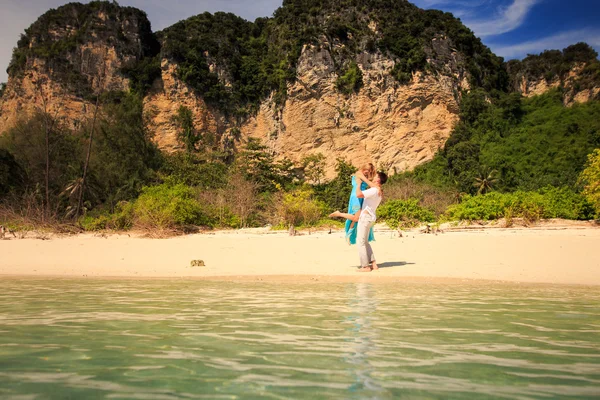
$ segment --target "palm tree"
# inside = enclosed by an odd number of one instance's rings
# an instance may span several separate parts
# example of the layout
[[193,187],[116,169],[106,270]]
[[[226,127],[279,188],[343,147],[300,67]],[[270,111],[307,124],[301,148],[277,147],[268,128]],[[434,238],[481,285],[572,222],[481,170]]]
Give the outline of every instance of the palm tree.
[[488,191],[492,190],[494,185],[498,182],[498,178],[496,177],[497,171],[493,170],[490,171],[485,169],[480,172],[479,177],[476,177],[473,186],[477,188],[477,193],[478,195],[487,193]]
[[73,217],[77,218],[82,210],[86,211],[91,209],[91,201],[83,201],[84,196],[85,197],[91,200],[97,201],[99,197],[98,194],[100,190],[100,187],[93,175],[89,175],[87,181],[84,185],[83,177],[79,177],[69,182],[61,193],[61,196],[66,197],[70,203],[75,203],[75,206],[71,205],[66,208],[66,217],[69,218]]

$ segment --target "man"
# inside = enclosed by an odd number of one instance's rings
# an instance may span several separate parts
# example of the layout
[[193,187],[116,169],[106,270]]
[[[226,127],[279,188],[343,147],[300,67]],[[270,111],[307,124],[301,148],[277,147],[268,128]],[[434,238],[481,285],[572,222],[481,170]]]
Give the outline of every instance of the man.
[[381,186],[387,182],[387,174],[378,171],[373,180],[376,186],[363,191],[360,188],[361,185],[360,178],[356,190],[357,198],[364,198],[360,215],[358,220],[357,233],[357,242],[359,251],[360,265],[359,271],[364,272],[369,272],[378,269],[374,254],[368,239],[370,230],[376,221],[376,210],[380,203],[383,197],[383,192]]

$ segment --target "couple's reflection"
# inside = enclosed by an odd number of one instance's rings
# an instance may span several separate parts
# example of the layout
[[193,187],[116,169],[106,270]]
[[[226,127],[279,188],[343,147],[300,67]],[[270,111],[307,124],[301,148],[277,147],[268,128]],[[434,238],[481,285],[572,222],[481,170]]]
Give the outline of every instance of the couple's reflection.
[[350,344],[349,349],[349,354],[346,359],[350,366],[350,371],[353,382],[349,388],[350,392],[357,393],[368,391],[372,396],[384,389],[381,386],[377,385],[371,375],[373,369],[371,365],[370,359],[377,351],[376,343],[377,337],[376,320],[377,302],[376,291],[372,284],[364,283],[356,283],[348,286],[349,294],[349,305],[351,313],[347,320],[349,324],[348,332],[348,336]]

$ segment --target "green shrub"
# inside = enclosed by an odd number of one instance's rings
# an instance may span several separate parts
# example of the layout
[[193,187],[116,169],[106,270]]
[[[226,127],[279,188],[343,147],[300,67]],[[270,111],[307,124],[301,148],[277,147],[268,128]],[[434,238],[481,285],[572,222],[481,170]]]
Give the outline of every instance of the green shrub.
[[421,207],[418,200],[414,199],[409,199],[407,200],[392,200],[385,203],[377,209],[377,216],[386,222],[389,227],[394,229],[399,228],[406,228],[418,226],[421,222],[432,222],[436,220],[435,215],[431,210]]
[[189,225],[212,226],[210,219],[204,214],[200,205],[195,199],[194,192],[191,188],[181,184],[173,186],[166,184],[155,186],[143,188],[140,196],[135,202],[133,207],[135,224],[146,228],[171,229]]
[[319,200],[313,199],[313,190],[306,188],[301,188],[283,194],[277,206],[277,214],[280,219],[285,225],[304,226],[312,226],[318,223],[325,213],[325,204]]
[[81,227],[86,231],[96,231],[108,229],[107,228],[110,218],[106,215],[101,215],[95,216],[88,214],[81,217],[78,222]]
[[363,84],[363,80],[362,73],[356,62],[352,61],[349,65],[337,79],[336,82],[336,88],[341,92],[347,95],[351,94],[359,91]]
[[78,222],[81,227],[86,231],[113,230],[129,230],[133,225],[133,203],[123,201],[118,204],[113,213],[103,212],[96,212],[94,211],[81,217]]
[[575,220],[586,220],[592,218],[594,213],[594,209],[592,205],[586,197],[567,188],[546,187],[539,192],[543,196],[544,208],[543,218],[559,218]]
[[588,155],[588,160],[585,168],[579,176],[579,182],[584,186],[583,193],[590,204],[592,204],[595,209],[596,217],[600,219],[600,149],[595,149],[592,153]]
[[451,220],[482,220],[486,221],[502,218],[522,218],[530,222],[536,221],[543,218],[588,219],[592,211],[591,206],[583,196],[565,188],[557,188],[549,187],[537,192],[528,192],[520,191],[505,194],[494,192],[478,196],[465,196],[460,203],[449,207],[445,216]]

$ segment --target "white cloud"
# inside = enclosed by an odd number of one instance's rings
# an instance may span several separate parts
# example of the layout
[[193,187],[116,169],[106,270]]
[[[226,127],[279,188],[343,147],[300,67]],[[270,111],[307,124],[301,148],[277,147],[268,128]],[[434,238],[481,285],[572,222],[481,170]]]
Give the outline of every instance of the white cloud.
[[537,40],[524,42],[512,45],[496,46],[488,44],[494,53],[507,59],[517,58],[521,58],[529,54],[538,54],[546,50],[552,50],[554,49],[561,50],[570,45],[580,42],[585,42],[596,49],[598,51],[600,48],[600,29],[583,29],[564,32]]
[[497,14],[488,19],[481,20],[465,21],[465,24],[477,35],[481,37],[492,36],[497,35],[511,31],[521,26],[524,22],[530,10],[538,3],[543,0],[514,0],[510,6],[500,9]]

